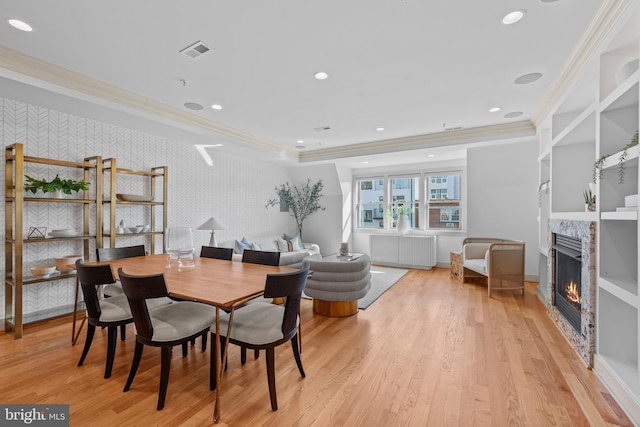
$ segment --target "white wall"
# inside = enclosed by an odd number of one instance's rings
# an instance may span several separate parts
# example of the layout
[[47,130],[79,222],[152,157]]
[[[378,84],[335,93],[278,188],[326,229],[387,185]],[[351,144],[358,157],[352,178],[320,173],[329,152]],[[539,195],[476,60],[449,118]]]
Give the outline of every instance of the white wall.
[[537,194],[538,166],[537,162],[538,148],[536,139],[526,142],[467,149],[467,180],[468,186],[467,201],[468,205],[467,214],[468,236],[495,237],[523,240],[526,244],[526,274],[530,280],[538,276],[538,225],[537,221],[538,203]]
[[[285,167],[262,161],[239,157],[222,151],[212,153],[213,166],[208,167],[191,144],[121,127],[10,99],[0,97],[0,137],[4,146],[20,142],[25,143],[25,154],[32,156],[81,161],[84,157],[98,155],[104,158],[115,157],[119,167],[145,169],[157,166],[168,166],[169,185],[168,216],[169,225],[198,226],[211,216],[215,216],[227,229],[216,232],[218,241],[240,238],[244,235],[256,237],[295,231],[295,226],[287,216],[274,209],[265,209],[265,202],[274,195],[274,187],[290,179]],[[24,288],[25,314],[73,303],[75,282],[71,279],[28,286]],[[53,204],[42,207],[28,207],[32,210],[25,222],[25,233],[29,226],[46,226],[50,229],[78,226],[78,214],[60,215]],[[54,257],[62,254],[81,253],[81,246],[73,242],[28,245],[24,260],[27,266],[51,263]],[[195,247],[209,242],[209,231],[195,230]],[[126,210],[118,210],[117,217],[132,226],[138,221]],[[45,167],[36,171],[51,180],[56,172]],[[142,243],[126,238],[117,240],[119,246]],[[4,277],[4,247],[2,248],[2,273]],[[4,285],[0,289],[0,300],[4,301]],[[0,164],[0,174],[4,175],[4,160]],[[4,209],[0,209],[0,221],[4,222]],[[0,197],[4,198],[5,185],[0,188]],[[4,305],[0,305],[0,317],[4,317]],[[121,187],[118,192],[133,192]]]

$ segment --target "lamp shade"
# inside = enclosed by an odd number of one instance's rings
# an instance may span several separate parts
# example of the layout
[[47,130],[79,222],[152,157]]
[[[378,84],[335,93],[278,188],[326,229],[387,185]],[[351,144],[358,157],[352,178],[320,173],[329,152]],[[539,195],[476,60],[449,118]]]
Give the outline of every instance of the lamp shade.
[[225,228],[222,224],[213,217],[210,217],[210,218],[197,228],[197,229],[202,230],[224,230]]

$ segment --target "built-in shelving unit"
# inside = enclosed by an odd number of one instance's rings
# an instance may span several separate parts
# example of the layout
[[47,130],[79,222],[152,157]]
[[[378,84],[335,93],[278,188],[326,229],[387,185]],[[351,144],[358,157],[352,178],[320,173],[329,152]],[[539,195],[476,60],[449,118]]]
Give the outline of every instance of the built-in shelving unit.
[[[546,253],[548,230],[546,222],[549,218],[596,222],[597,231],[596,296],[595,331],[596,345],[593,368],[635,422],[640,424],[640,298],[638,282],[639,272],[638,258],[640,245],[638,229],[638,209],[625,207],[625,197],[637,194],[640,186],[639,169],[640,146],[627,149],[624,172],[624,181],[620,182],[620,158],[624,147],[629,143],[640,126],[640,71],[636,70],[624,78],[619,72],[623,65],[640,56],[640,15],[636,2],[618,23],[564,94],[556,107],[539,129],[540,145],[539,170],[540,183],[551,180],[549,204],[542,193],[539,212],[540,228],[541,276],[550,277],[548,264],[542,265],[542,254]],[[583,196],[593,178],[594,163],[605,156],[596,188],[596,212],[586,212]]]
[[[5,331],[13,331],[15,338],[22,338],[24,322],[23,315],[23,286],[40,284],[74,278],[76,274],[56,274],[45,278],[38,278],[27,275],[28,268],[25,262],[25,251],[32,247],[35,252],[39,245],[60,242],[71,242],[82,248],[83,256],[87,259],[90,252],[90,242],[95,240],[100,245],[101,234],[95,231],[103,227],[98,219],[92,229],[90,219],[92,210],[97,211],[102,209],[101,185],[102,181],[102,161],[100,157],[90,157],[81,162],[68,161],[28,156],[24,155],[24,146],[21,142],[5,147],[5,191]],[[74,216],[82,218],[82,234],[76,237],[34,238],[29,239],[24,219],[27,214],[28,206],[37,203],[45,203],[51,206],[74,206]],[[24,188],[24,176],[30,166],[45,165],[48,171],[62,172],[64,170],[79,170],[83,180],[92,183],[94,188],[80,193],[82,196],[70,196],[63,198],[25,197]],[[67,312],[73,311],[73,305]]]
[[[105,178],[105,228],[103,232],[104,243],[111,247],[118,247],[117,239],[126,239],[130,242],[123,245],[126,246],[130,244],[132,239],[144,237],[146,250],[151,254],[164,251],[164,236],[167,225],[167,211],[166,207],[168,186],[168,171],[166,166],[154,167],[149,170],[143,170],[129,169],[118,167],[116,159],[110,158],[103,161],[103,171]],[[127,217],[139,218],[140,224],[149,224],[151,229],[147,232],[133,233],[117,232],[117,225],[119,221],[118,208],[130,210],[138,210],[134,213],[128,212]],[[118,200],[117,196],[119,185],[123,188],[136,188],[143,192],[147,192],[150,201],[134,201]],[[129,224],[134,226],[139,224]]]

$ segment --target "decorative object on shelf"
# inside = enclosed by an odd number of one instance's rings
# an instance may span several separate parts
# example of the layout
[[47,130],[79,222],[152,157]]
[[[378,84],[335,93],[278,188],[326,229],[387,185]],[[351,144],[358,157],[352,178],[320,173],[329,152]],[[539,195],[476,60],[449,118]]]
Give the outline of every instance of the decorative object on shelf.
[[[630,142],[624,147],[621,153],[619,158],[618,181],[621,185],[624,181],[626,163],[626,159],[628,155],[628,149],[638,145],[638,131],[637,129]],[[637,69],[637,64],[636,67]]]
[[538,197],[539,207],[541,206],[542,198],[542,192],[544,188],[545,194],[548,194],[550,185],[550,180],[548,180],[546,181],[541,183],[538,187]]
[[406,206],[402,205],[397,205],[394,210],[397,217],[393,217],[393,212],[389,210],[387,212],[387,216],[389,220],[392,224],[396,222],[395,230],[398,235],[404,235],[410,228],[410,224],[408,216],[410,212],[410,208]]
[[47,227],[29,227],[28,235],[27,239],[42,239],[46,238],[47,231]]
[[148,224],[144,224],[140,225],[137,225],[137,227],[141,227],[141,231],[139,232],[145,233],[150,232],[150,225]]
[[150,202],[154,199],[152,198],[154,197],[145,195],[125,194],[117,193],[116,196],[117,199],[122,201],[137,202]]
[[39,190],[46,194],[47,193],[53,193],[60,191],[65,194],[72,194],[72,192],[87,191],[90,183],[83,181],[77,181],[69,179],[61,179],[58,174],[52,181],[47,181],[44,179],[38,179],[25,175],[25,181],[24,190],[34,194]]
[[116,228],[116,233],[119,234],[124,234],[125,232],[126,227],[125,226],[124,220],[121,220]]
[[57,270],[61,272],[62,274],[66,274],[71,273],[75,271],[75,262],[82,259],[82,255],[69,255],[62,257],[56,258],[56,262],[55,266]]
[[33,267],[30,269],[33,276],[37,278],[46,278],[48,277],[55,272],[57,266],[53,265],[42,265],[44,266],[39,266]]
[[620,68],[615,74],[614,78],[618,86],[630,77],[639,67],[639,62],[638,57],[624,64]]
[[213,247],[217,246],[215,235],[215,230],[223,230],[226,228],[212,216],[206,221],[197,228],[199,230],[210,230],[210,237],[209,246],[213,246]]
[[323,185],[322,180],[318,180],[318,182],[312,185],[309,178],[306,183],[302,187],[293,186],[292,188],[288,182],[275,189],[278,198],[268,200],[265,207],[267,208],[284,203],[288,206],[288,210],[291,216],[295,218],[298,230],[298,234],[302,239],[302,228],[304,220],[309,216],[319,210],[325,210],[325,207],[321,206],[319,200],[323,197],[322,193]]
[[600,179],[602,178],[603,170],[606,159],[610,155],[603,155],[594,162],[592,169],[592,182],[595,183]]
[[142,232],[143,228],[143,226],[136,226],[134,227],[128,227],[127,226],[126,231],[131,234],[136,234]]
[[75,229],[54,229],[49,232],[49,237],[55,238],[68,237],[78,237],[82,235],[82,231]]
[[348,256],[349,252],[348,242],[341,243],[339,254],[340,252],[340,256]]
[[596,197],[594,193],[592,191],[590,187],[589,189],[584,191],[583,193],[585,204],[585,212],[595,212],[596,204],[595,206],[596,201]]

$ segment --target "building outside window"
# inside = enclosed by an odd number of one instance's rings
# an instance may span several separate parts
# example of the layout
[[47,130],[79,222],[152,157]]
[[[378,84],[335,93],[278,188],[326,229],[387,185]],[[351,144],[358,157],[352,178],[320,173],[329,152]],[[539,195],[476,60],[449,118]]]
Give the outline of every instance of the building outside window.
[[359,189],[358,194],[357,210],[358,228],[379,228],[384,227],[384,178],[375,178],[358,180],[357,188]]
[[410,225],[410,228],[419,228],[419,213],[420,175],[391,178],[390,183],[392,202],[392,216],[394,220],[390,226],[395,228],[397,217],[397,206],[403,206],[409,210],[408,216]]
[[428,206],[428,216],[427,220],[429,229],[453,229],[457,230],[461,229],[461,205],[461,195],[460,186],[461,176],[458,172],[445,175],[432,175],[427,178],[429,188],[428,192],[429,198],[427,202]]

